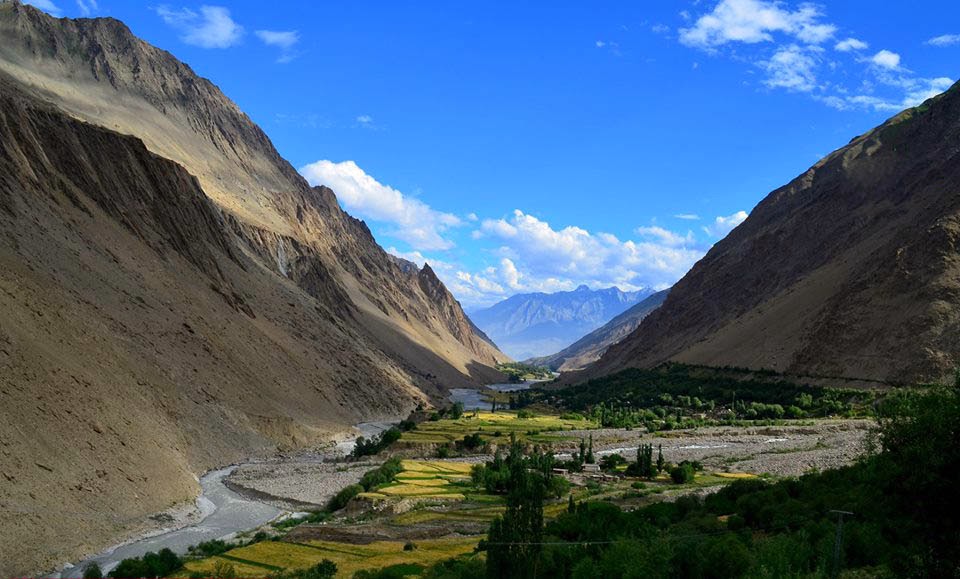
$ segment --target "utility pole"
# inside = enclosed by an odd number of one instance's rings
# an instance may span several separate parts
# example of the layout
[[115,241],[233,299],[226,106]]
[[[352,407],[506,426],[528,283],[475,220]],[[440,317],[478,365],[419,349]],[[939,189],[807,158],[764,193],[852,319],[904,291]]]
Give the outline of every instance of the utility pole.
[[836,510],[831,510],[830,513],[836,513],[838,517],[837,524],[834,551],[833,572],[831,576],[835,578],[839,576],[842,541],[843,523],[843,519],[845,515],[853,516],[852,512]]

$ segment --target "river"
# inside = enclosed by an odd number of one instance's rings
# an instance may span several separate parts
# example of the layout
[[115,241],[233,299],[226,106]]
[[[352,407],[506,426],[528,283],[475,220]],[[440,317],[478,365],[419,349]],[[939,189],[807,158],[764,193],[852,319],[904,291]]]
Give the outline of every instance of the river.
[[[464,406],[464,410],[492,410],[492,404],[484,399],[484,391],[477,389],[454,388],[450,390],[450,401],[453,403],[461,402]],[[536,381],[528,381],[523,383],[515,383],[495,384],[486,386],[486,388],[500,392],[515,392],[529,389],[534,385],[540,383]]]
[[[180,528],[133,540],[110,548],[52,576],[64,579],[73,579],[82,577],[84,569],[92,563],[97,563],[105,574],[114,568],[122,559],[137,557],[167,548],[179,554],[185,554],[188,548],[201,542],[229,537],[237,533],[257,528],[277,518],[287,512],[270,505],[242,496],[228,488],[223,481],[239,466],[233,465],[206,473],[200,478],[201,492],[195,502],[203,517],[199,522]],[[390,427],[390,422],[370,422],[356,425],[362,436],[369,438]],[[355,438],[337,444],[331,453],[317,455],[318,460],[345,456],[353,450]]]

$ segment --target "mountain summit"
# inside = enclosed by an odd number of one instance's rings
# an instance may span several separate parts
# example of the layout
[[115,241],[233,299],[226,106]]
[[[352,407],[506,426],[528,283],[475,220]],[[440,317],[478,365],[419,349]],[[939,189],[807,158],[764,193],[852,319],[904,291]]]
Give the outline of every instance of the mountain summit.
[[471,313],[474,322],[506,352],[516,359],[524,359],[551,354],[564,348],[585,335],[598,328],[636,303],[652,294],[653,290],[626,292],[614,287],[594,291],[584,284],[569,292],[517,294],[488,308]]
[[398,262],[379,247],[365,224],[342,212],[332,189],[310,186],[277,152],[265,134],[214,85],[168,53],[137,39],[123,23],[113,19],[56,19],[19,2],[0,3],[0,399],[3,483],[0,493],[0,575],[25,575],[98,550],[139,528],[146,517],[196,496],[198,473],[248,457],[327,441],[356,422],[397,417],[424,401],[445,399],[447,388],[502,380],[494,365],[507,358],[476,328],[433,272]]
[[627,367],[649,367],[668,360],[707,365],[764,368],[797,374],[855,378],[906,383],[939,380],[960,364],[960,115],[960,85],[898,115],[831,154],[789,184],[773,192],[754,209],[747,220],[721,241],[672,289],[663,306],[649,316],[631,336],[609,350],[583,377],[611,373]]

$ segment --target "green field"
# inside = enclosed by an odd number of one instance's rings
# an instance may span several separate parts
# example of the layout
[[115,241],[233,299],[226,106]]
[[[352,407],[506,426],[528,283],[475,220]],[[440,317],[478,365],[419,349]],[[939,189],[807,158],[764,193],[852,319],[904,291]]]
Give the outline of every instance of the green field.
[[435,444],[454,443],[473,433],[479,433],[484,441],[501,445],[509,443],[510,434],[514,433],[519,440],[537,443],[547,443],[577,440],[563,431],[594,429],[598,428],[597,422],[585,419],[564,419],[554,415],[537,415],[531,418],[519,418],[515,411],[499,411],[495,413],[482,411],[476,414],[468,413],[458,419],[444,419],[419,423],[415,430],[404,432],[400,440],[400,444]]

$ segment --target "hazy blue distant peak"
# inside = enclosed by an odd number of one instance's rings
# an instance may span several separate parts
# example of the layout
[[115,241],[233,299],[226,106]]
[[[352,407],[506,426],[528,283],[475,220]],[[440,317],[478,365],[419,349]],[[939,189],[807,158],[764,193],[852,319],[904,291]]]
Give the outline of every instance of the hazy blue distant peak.
[[470,315],[475,324],[500,346],[503,351],[517,359],[546,355],[556,352],[603,325],[633,305],[654,293],[651,289],[625,292],[614,286],[593,291],[586,285],[581,285],[574,290],[552,293],[541,293],[517,294],[488,308],[473,311]]

